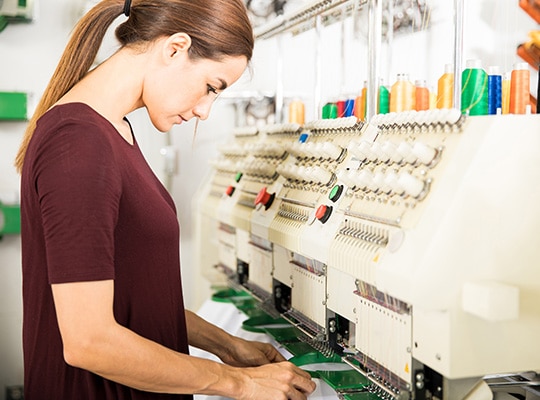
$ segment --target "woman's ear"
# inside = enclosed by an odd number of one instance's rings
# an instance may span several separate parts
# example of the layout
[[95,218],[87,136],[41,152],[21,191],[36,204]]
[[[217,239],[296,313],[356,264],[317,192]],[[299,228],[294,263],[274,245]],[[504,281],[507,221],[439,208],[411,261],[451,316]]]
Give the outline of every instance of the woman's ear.
[[192,43],[191,38],[187,33],[180,32],[174,34],[170,36],[166,39],[164,48],[165,54],[167,58],[171,59],[177,55],[183,53],[187,54],[187,52],[191,46]]

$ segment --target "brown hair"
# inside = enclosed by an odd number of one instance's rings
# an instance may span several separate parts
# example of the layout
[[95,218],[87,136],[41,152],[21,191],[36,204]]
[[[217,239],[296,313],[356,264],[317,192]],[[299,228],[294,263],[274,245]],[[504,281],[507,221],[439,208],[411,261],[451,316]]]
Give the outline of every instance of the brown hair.
[[[247,60],[251,60],[254,43],[252,28],[242,0],[133,0],[128,19],[117,27],[115,33],[121,47],[139,45],[151,42],[161,37],[183,32],[191,36],[192,44],[189,52],[191,59],[209,59],[217,61],[226,56],[245,56]],[[88,73],[95,59],[106,32],[115,19],[124,13],[124,0],[102,0],[85,15],[77,24],[55,71],[27,127],[15,161],[16,169],[21,172],[26,150],[36,126],[37,120],[66,93]]]

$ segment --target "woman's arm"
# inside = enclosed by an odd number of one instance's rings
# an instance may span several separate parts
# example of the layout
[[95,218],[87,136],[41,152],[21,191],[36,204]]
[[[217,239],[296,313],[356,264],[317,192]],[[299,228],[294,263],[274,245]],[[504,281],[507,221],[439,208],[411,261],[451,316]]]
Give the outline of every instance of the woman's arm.
[[186,310],[186,319],[188,334],[188,340],[190,345],[207,351],[218,356],[221,360],[230,365],[243,367],[265,365],[263,364],[286,361],[285,359],[271,344],[246,340],[231,335],[220,328],[208,322],[194,313]]
[[114,286],[112,280],[56,284],[52,286],[58,321],[64,347],[64,358],[68,364],[87,370],[119,383],[145,391],[173,393],[194,393],[225,396],[241,400],[256,399],[262,400],[289,399],[303,399],[316,388],[308,374],[289,363],[270,364],[255,368],[238,368],[178,353],[146,339],[119,325],[114,319],[113,310]]

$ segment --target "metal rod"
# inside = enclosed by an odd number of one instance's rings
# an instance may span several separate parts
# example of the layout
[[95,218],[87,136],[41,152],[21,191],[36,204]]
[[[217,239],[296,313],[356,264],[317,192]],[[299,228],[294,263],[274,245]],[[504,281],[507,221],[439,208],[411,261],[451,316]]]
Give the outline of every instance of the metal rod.
[[454,63],[453,67],[454,71],[454,80],[453,103],[455,109],[461,110],[461,71],[463,63],[462,57],[463,58],[464,12],[464,0],[454,0],[454,29],[455,27],[454,36]]
[[283,123],[284,115],[284,94],[283,71],[283,54],[282,35],[277,37],[277,52],[276,69],[277,81],[275,97],[275,109],[276,123]]
[[370,0],[368,7],[368,24],[369,28],[368,35],[368,78],[367,87],[366,118],[368,122],[377,113],[378,75],[380,64],[380,54],[382,38],[382,0]]
[[315,19],[315,76],[314,99],[314,119],[318,120],[322,118],[322,100],[321,95],[322,91],[321,87],[322,79],[322,59],[321,57],[322,53],[321,49],[322,43],[321,39],[322,29],[322,15],[317,15]]
[[488,386],[492,388],[503,387],[540,387],[540,381],[507,381],[505,382],[487,382]]
[[[346,11],[345,9],[342,9],[341,16],[341,22],[340,20],[341,28],[340,52],[341,64],[341,70],[340,95],[344,95],[346,88],[345,84],[346,80],[346,33],[345,25]],[[343,117],[342,115],[338,117]]]

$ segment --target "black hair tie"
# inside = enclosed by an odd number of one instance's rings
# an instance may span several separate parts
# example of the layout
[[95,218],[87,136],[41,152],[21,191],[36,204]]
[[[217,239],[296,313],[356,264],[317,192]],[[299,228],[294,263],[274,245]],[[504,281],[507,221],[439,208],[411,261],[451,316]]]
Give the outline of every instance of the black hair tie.
[[126,17],[128,17],[130,16],[131,4],[131,0],[125,0],[123,12]]

